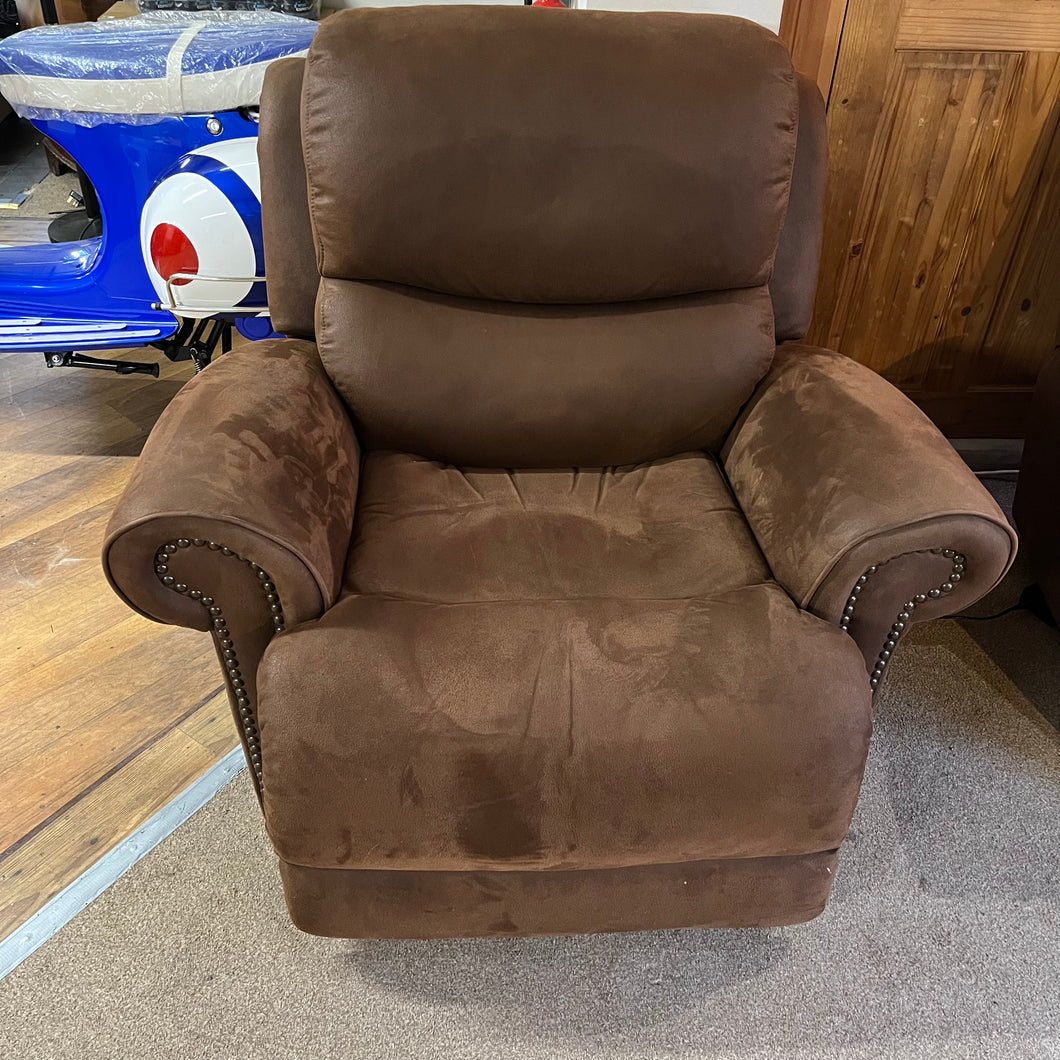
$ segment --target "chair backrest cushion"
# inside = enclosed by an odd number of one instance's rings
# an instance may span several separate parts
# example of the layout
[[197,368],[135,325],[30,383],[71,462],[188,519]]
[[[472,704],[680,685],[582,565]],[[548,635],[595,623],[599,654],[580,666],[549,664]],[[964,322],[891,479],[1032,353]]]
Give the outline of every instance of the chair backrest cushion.
[[302,95],[302,142],[320,287],[315,326],[321,355],[369,447],[404,448],[435,459],[480,466],[542,466],[628,463],[718,444],[772,358],[773,312],[768,288],[787,207],[797,135],[799,95],[787,51],[776,37],[753,23],[723,16],[424,6],[346,11],[326,20],[309,50]]

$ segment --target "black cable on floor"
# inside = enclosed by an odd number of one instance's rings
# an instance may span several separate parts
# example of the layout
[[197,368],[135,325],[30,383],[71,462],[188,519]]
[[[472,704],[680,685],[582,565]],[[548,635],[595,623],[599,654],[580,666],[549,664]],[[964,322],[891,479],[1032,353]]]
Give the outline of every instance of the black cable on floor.
[[984,616],[953,616],[962,621],[984,621],[1002,617],[1019,610],[1027,611],[1048,625],[1055,628],[1057,624],[1057,620],[1053,615],[1039,585],[1035,583],[1027,586],[1023,590],[1017,603],[997,613]]
[[999,618],[1019,610],[1030,610],[1023,604],[1017,603],[997,613],[983,616],[971,616],[963,615],[953,616],[958,618],[962,621],[984,621]]

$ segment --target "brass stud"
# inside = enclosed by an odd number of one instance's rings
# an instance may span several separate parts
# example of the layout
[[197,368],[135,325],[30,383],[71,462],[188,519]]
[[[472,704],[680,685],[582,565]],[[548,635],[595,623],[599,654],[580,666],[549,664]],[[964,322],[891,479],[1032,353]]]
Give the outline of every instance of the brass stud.
[[[952,573],[947,581],[925,593],[916,593],[903,607],[891,628],[870,676],[870,684],[873,689],[877,688],[888,661],[916,607],[930,599],[938,599],[944,594],[952,592],[960,581],[964,570],[964,556],[951,549],[932,548],[925,551],[952,559]],[[877,566],[871,566],[859,577],[844,608],[839,620],[839,627],[849,634],[849,625],[862,588],[867,582],[869,576],[877,571]]]
[[[155,558],[155,570],[161,581],[166,587],[198,601],[208,610],[214,634],[220,646],[230,690],[235,702],[254,773],[260,787],[262,783],[262,773],[260,751],[260,738],[256,725],[256,721],[239,665],[233,642],[221,608],[215,604],[214,598],[197,589],[191,589],[168,573],[168,558],[179,549],[191,547],[204,547],[235,558],[248,565],[257,575],[268,605],[275,632],[283,632],[285,627],[281,603],[274,583],[260,566],[241,556],[232,549],[215,542],[197,538],[179,538],[161,547]],[[856,600],[857,591],[851,593],[851,601]],[[844,616],[843,627],[848,618]]]

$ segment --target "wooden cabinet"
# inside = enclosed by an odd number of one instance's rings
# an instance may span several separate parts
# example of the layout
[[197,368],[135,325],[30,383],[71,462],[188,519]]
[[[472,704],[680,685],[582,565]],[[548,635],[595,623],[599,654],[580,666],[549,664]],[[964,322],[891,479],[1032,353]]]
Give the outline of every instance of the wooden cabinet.
[[1037,371],[1060,337],[1060,0],[788,0],[782,28],[799,68],[819,79],[828,101],[830,168],[820,281],[810,341],[839,349],[894,381],[951,436],[1021,437]]
[[57,0],[16,0],[20,26],[24,29],[57,22],[61,24],[96,20],[114,1],[112,0]]

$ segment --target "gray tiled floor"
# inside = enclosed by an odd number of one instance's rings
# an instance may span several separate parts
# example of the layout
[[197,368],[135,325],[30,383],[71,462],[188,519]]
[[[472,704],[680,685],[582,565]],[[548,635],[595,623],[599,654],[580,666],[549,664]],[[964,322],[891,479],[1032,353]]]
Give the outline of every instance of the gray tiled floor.
[[0,220],[6,215],[15,217],[16,211],[10,209],[9,204],[21,202],[23,197],[37,184],[48,175],[48,167],[40,134],[25,122],[9,123],[11,129],[5,128],[5,135],[0,146],[0,207],[4,207]]

